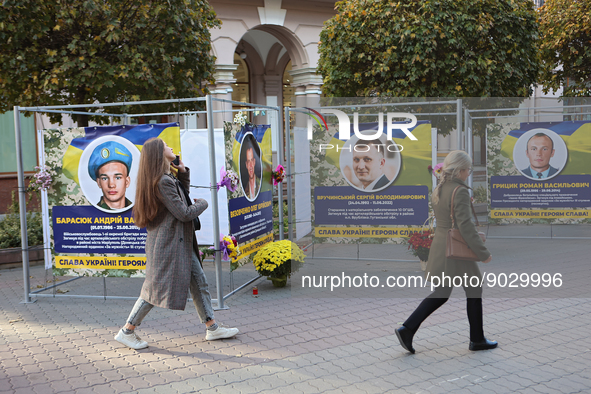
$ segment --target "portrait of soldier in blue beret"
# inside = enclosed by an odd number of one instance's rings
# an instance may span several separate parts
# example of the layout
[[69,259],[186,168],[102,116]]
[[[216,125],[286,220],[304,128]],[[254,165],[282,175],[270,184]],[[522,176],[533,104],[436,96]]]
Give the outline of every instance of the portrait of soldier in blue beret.
[[91,178],[96,181],[98,186],[102,191],[103,195],[97,205],[99,207],[108,210],[118,210],[123,209],[132,205],[131,201],[125,197],[126,190],[130,185],[130,172],[133,158],[131,153],[123,144],[113,141],[107,141],[97,146],[92,153],[89,160],[88,170]]

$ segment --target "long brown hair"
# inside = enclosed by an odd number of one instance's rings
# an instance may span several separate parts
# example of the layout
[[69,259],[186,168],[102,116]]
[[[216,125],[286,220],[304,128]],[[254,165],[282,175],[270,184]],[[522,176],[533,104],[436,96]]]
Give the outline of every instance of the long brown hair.
[[156,217],[160,204],[161,196],[158,188],[158,184],[161,178],[167,171],[168,164],[164,157],[164,142],[158,138],[150,138],[143,146],[141,153],[136,184],[136,192],[133,213],[135,225],[141,228],[146,226]]

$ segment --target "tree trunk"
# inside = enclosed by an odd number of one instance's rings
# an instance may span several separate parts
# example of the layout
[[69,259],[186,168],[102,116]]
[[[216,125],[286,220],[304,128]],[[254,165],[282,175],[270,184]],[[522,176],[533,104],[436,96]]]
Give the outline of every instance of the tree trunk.
[[[82,104],[85,102],[86,92],[85,86],[79,86],[75,99],[76,104]],[[88,127],[89,121],[89,115],[81,115],[76,115],[76,120],[78,127]],[[86,108],[76,108],[76,111],[82,112],[86,112],[89,110]]]
[[[77,116],[76,114],[76,120],[78,127],[88,127],[89,121],[89,115],[82,115],[78,114]],[[85,111],[85,109],[79,109],[77,110],[84,111]]]

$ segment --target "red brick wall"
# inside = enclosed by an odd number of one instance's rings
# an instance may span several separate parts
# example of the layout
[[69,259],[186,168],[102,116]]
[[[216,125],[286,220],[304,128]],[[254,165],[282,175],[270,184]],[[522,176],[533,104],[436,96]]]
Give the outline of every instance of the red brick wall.
[[[6,176],[0,177],[0,214],[6,214],[8,208],[11,203],[12,193],[14,192],[16,201],[18,198],[18,182],[16,174],[13,176]],[[27,199],[31,193],[33,196],[32,200],[27,203],[27,211],[40,211],[40,202],[38,198],[36,193],[31,192],[27,194]],[[24,184],[28,185],[28,180],[26,180]]]

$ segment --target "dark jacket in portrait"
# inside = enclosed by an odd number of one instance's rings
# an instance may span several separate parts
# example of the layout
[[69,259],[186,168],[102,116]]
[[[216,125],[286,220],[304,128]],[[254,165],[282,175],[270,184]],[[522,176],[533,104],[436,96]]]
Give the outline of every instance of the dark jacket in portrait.
[[247,199],[252,200],[250,199],[254,200],[257,196],[257,192],[258,193],[261,181],[258,177],[255,176],[255,184],[254,197],[251,198],[250,195],[249,184],[248,179],[247,177],[247,182],[243,185],[244,189],[244,193],[247,198]]
[[549,166],[549,170],[548,175],[547,177],[537,178],[536,173],[533,173],[530,166],[527,167],[527,168],[521,171],[523,174],[529,177],[536,179],[544,179],[548,178],[552,176],[558,172],[558,169],[551,166]]
[[372,190],[377,190],[382,188],[389,184],[390,180],[383,174],[377,182],[373,187]]

